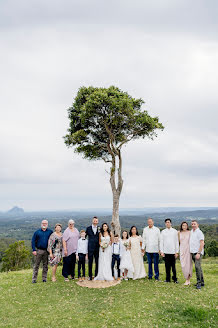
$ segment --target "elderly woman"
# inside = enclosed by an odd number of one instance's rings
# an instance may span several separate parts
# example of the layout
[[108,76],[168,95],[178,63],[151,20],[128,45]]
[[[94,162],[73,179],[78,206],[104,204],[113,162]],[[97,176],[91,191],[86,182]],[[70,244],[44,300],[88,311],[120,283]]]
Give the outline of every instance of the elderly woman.
[[61,231],[62,229],[62,225],[59,223],[58,222],[55,226],[55,232],[51,234],[48,243],[48,249],[47,249],[49,253],[49,262],[52,267],[52,281],[55,282],[56,280],[56,271],[59,263],[60,263],[62,256],[62,245],[63,247],[62,240],[62,235]]
[[65,281],[69,281],[68,277],[69,275],[71,279],[74,279],[75,275],[75,269],[76,257],[77,245],[79,237],[79,232],[74,226],[74,220],[69,220],[68,223],[68,228],[64,231],[63,236],[63,248],[62,252],[63,256],[63,265],[62,274],[65,279]]

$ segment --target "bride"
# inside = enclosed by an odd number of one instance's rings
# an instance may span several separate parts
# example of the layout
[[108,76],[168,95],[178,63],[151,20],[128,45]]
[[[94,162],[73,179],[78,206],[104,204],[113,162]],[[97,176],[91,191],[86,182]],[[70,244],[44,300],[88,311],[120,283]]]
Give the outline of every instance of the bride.
[[107,223],[103,223],[99,234],[99,242],[100,246],[99,253],[98,274],[94,279],[95,280],[103,280],[112,281],[112,279],[113,281],[111,264],[112,260],[112,251],[111,247],[112,241],[112,234],[111,234]]

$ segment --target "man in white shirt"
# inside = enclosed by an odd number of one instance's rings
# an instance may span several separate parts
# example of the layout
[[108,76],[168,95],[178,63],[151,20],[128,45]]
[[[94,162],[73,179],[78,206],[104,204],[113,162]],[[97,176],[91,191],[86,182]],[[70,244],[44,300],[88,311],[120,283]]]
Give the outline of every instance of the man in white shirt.
[[142,238],[143,236],[143,248],[145,248],[146,253],[148,261],[149,272],[148,275],[148,279],[152,279],[153,273],[152,265],[152,261],[154,261],[155,280],[159,280],[159,261],[160,241],[160,232],[159,228],[155,227],[154,224],[152,217],[147,219],[148,226],[144,228]]
[[165,261],[166,278],[165,282],[170,282],[171,280],[171,267],[173,274],[172,278],[174,282],[174,283],[178,283],[176,275],[176,269],[175,265],[176,259],[178,256],[179,250],[178,231],[173,228],[172,227],[171,219],[167,218],[165,221],[166,230],[165,228],[161,233],[160,244],[161,256],[164,257]]
[[196,288],[199,289],[204,286],[204,282],[203,273],[201,266],[201,260],[204,253],[204,235],[202,231],[199,228],[198,222],[196,220],[192,220],[192,228],[190,236],[190,253],[192,254],[192,258],[195,264],[197,283]]

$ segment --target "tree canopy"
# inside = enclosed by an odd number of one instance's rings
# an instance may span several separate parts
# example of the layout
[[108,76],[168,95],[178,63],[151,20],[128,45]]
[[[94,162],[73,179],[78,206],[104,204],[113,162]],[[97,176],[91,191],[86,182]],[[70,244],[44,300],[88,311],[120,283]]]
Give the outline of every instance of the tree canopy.
[[130,96],[116,87],[112,86],[108,88],[82,87],[79,90],[73,104],[68,110],[70,125],[68,133],[65,137],[65,142],[67,146],[75,146],[75,151],[83,154],[84,157],[90,160],[96,160],[101,159],[111,162],[111,150],[116,152],[120,150],[123,145],[131,140],[148,137],[153,138],[156,134],[156,129],[163,129],[163,125],[159,121],[158,117],[152,117],[148,115],[147,111],[141,111],[141,107],[144,102],[142,99],[136,99]]

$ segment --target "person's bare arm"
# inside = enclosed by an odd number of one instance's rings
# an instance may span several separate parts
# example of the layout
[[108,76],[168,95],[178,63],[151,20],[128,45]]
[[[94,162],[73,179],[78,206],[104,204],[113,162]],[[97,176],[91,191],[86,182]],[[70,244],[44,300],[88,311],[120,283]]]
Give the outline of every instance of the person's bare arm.
[[67,245],[65,240],[63,238],[63,245],[64,251],[64,255],[67,256]]
[[144,249],[142,249],[142,244],[143,244],[141,239],[140,244],[140,246],[142,255],[144,255]]
[[204,246],[204,240],[200,240],[200,246],[198,252],[195,257],[197,260],[200,259],[200,256]]

